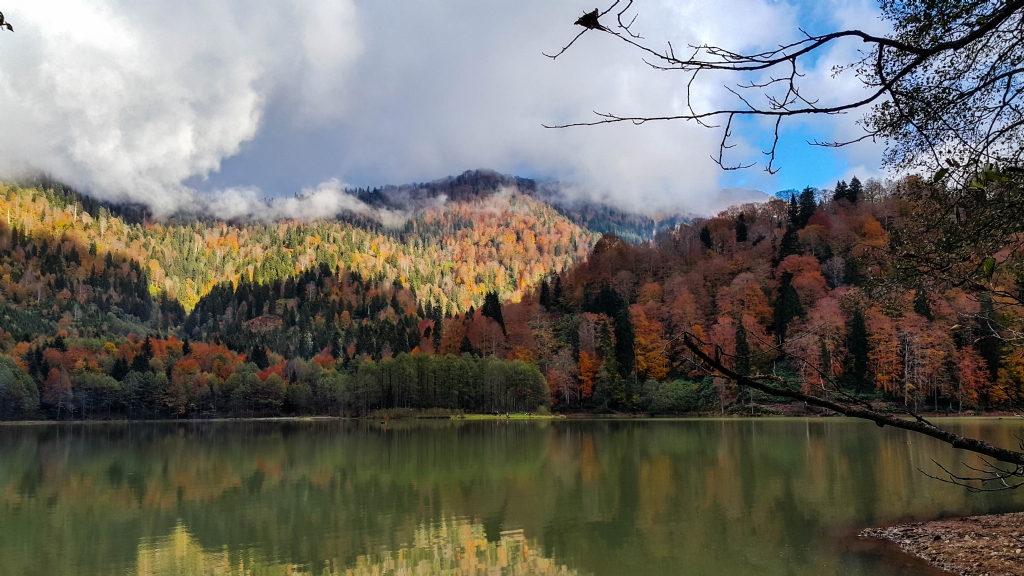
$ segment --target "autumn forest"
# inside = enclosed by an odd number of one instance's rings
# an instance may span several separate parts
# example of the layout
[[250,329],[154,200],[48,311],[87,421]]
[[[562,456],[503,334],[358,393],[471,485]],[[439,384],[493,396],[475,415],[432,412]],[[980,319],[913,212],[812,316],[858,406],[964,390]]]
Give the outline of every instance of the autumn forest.
[[924,283],[899,288],[878,281],[893,269],[890,232],[912,211],[913,190],[927,184],[913,177],[894,182],[840,182],[831,190],[806,189],[787,198],[733,207],[711,218],[648,219],[593,206],[558,203],[532,181],[479,171],[423,185],[347,191],[368,205],[401,212],[406,218],[397,226],[361,213],[323,220],[226,221],[195,213],[157,220],[138,207],[99,202],[58,183],[38,180],[0,186],[0,414],[0,419],[201,418],[217,416],[362,415],[401,410],[430,414],[541,412],[648,414],[807,414],[805,406],[788,405],[708,374],[684,345],[682,334],[693,334],[739,374],[775,374],[798,381],[807,393],[833,386],[877,406],[947,413],[1010,410],[1024,406],[1024,359],[998,337],[1000,329],[1017,321],[996,297]]

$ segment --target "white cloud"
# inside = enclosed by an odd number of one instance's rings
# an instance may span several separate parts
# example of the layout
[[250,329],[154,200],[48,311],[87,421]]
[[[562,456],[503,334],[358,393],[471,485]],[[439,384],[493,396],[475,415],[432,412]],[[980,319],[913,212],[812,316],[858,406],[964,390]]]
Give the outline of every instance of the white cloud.
[[346,186],[337,179],[332,179],[312,188],[304,189],[300,194],[284,198],[262,199],[258,188],[231,188],[193,197],[193,202],[187,210],[210,214],[223,219],[245,219],[265,221],[290,220],[311,220],[334,217],[345,214],[353,214],[371,217],[387,227],[398,228],[410,218],[408,212],[373,207],[344,191]]
[[[651,70],[622,44],[600,34],[587,34],[557,62],[540,55],[556,49],[576,33],[571,21],[594,5],[589,1],[523,0],[512,5],[471,0],[334,0],[319,2],[294,0],[179,2],[167,0],[10,0],[4,11],[18,31],[0,37],[0,169],[10,172],[32,166],[107,198],[127,198],[148,203],[163,214],[202,200],[223,214],[244,213],[269,191],[284,195],[335,176],[361,184],[421,181],[480,167],[574,182],[581,194],[648,211],[682,206],[698,212],[721,187],[722,173],[708,158],[717,152],[720,133],[683,122],[546,130],[540,124],[590,120],[589,110],[634,114],[679,113],[686,99],[683,76]],[[637,1],[641,16],[636,23],[648,38],[672,39],[676,45],[709,41],[742,50],[756,48],[796,35],[802,8],[770,0],[726,0],[715,2]],[[344,198],[315,188],[304,192],[304,203],[274,205],[307,217],[340,209]],[[696,90],[696,103],[706,108],[723,105],[719,77]],[[845,22],[873,16],[871,4],[836,3]],[[735,152],[757,154],[757,148],[740,136]],[[836,131],[849,119],[829,120],[822,126]],[[198,196],[184,184],[222,192]],[[870,164],[868,156],[850,164]]]
[[17,34],[7,36],[0,58],[0,115],[17,120],[0,134],[0,152],[8,172],[29,167],[44,170],[105,197],[126,198],[150,204],[158,212],[172,211],[191,196],[181,183],[188,178],[207,175],[257,134],[267,99],[276,91],[298,85],[302,97],[308,96],[315,111],[323,110],[324,92],[333,90],[321,66],[340,71],[358,55],[359,45],[354,25],[354,8],[348,0],[319,4],[315,10],[287,2],[253,4],[226,0],[198,3],[162,2],[105,2],[85,0],[32,0],[5,4],[8,19],[16,24]]

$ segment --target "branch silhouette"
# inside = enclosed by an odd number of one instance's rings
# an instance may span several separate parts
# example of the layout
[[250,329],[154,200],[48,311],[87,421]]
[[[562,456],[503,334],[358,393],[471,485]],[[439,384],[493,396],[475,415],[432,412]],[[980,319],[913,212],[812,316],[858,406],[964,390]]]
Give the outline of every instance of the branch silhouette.
[[[574,22],[585,29],[551,58],[556,59],[572,47],[585,32],[594,31],[610,35],[637,52],[652,70],[683,72],[687,77],[687,112],[680,114],[627,114],[594,110],[596,119],[550,125],[545,128],[569,128],[628,122],[636,125],[658,121],[693,121],[704,127],[721,128],[712,121],[725,117],[723,135],[715,162],[726,171],[752,167],[752,162],[726,162],[724,157],[734,136],[731,130],[735,117],[766,117],[774,119],[774,135],[765,153],[764,170],[774,174],[781,121],[789,117],[837,115],[870,108],[870,112],[860,123],[865,135],[840,141],[810,141],[811,146],[842,147],[866,140],[901,140],[890,146],[889,163],[910,164],[930,155],[933,164],[953,149],[968,157],[964,167],[981,162],[1022,158],[1019,143],[1024,127],[1021,57],[1024,53],[1024,0],[974,1],[950,14],[933,7],[910,7],[883,2],[883,12],[894,24],[894,34],[881,36],[855,29],[814,35],[800,29],[801,38],[764,51],[743,53],[708,44],[688,45],[685,55],[679,55],[670,41],[663,50],[656,48],[633,29],[638,15],[627,16],[634,3],[617,0],[602,12],[596,9]],[[868,93],[827,105],[803,93],[800,84],[810,60],[843,40],[854,40],[866,45],[859,60],[833,68],[833,77],[848,70],[855,73]],[[695,109],[690,90],[697,77],[710,72],[738,73],[755,77],[723,88],[734,97],[737,105],[702,111]],[[618,8],[616,23],[601,24],[600,18]]]
[[922,434],[941,441],[953,447],[971,452],[1013,466],[1008,470],[999,468],[987,461],[989,475],[973,476],[959,476],[951,474],[945,480],[977,489],[988,489],[971,483],[984,483],[997,480],[1001,482],[1013,478],[1020,478],[1023,482],[1016,484],[1006,484],[1003,489],[1016,487],[1024,484],[1024,452],[1001,448],[979,439],[971,438],[942,429],[914,413],[908,418],[875,410],[868,404],[854,400],[836,401],[806,393],[785,385],[785,381],[775,376],[746,376],[739,374],[727,367],[721,358],[721,351],[716,347],[714,355],[705,349],[706,344],[687,331],[683,336],[683,344],[710,369],[741,386],[751,388],[772,396],[805,402],[810,405],[829,410],[848,417],[871,421],[880,427],[889,426]]

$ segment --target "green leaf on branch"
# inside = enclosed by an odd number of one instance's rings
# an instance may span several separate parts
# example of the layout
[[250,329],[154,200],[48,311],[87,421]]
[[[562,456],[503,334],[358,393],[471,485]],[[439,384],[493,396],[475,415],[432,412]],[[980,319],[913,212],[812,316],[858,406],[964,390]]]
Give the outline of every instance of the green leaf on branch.
[[991,279],[994,273],[996,262],[995,258],[989,257],[982,261],[982,269],[986,279]]

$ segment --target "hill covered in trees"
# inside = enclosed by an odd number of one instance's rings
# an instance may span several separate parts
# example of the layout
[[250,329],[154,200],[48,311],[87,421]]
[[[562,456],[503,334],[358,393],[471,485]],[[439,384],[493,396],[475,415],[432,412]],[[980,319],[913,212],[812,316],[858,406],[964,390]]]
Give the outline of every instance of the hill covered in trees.
[[[165,221],[152,220],[144,210],[98,202],[45,180],[33,186],[6,185],[0,193],[0,295],[0,347],[8,356],[0,370],[0,397],[7,398],[0,416],[34,414],[41,404],[49,412],[87,414],[100,405],[112,414],[178,414],[166,398],[190,349],[216,350],[218,365],[199,364],[198,380],[225,380],[244,364],[283,373],[285,359],[308,362],[326,348],[339,355],[384,360],[419,348],[420,330],[445,317],[500,299],[515,301],[543,276],[566,268],[586,256],[598,236],[568,220],[548,205],[520,192],[519,182],[489,173],[471,173],[428,185],[348,192],[370,205],[403,210],[408,216],[401,227],[387,227],[363,214],[345,214],[330,220],[218,221],[202,214],[180,215]],[[145,409],[112,400],[128,378],[143,379],[160,391]],[[487,409],[535,408],[547,398],[543,390],[525,405],[490,402]],[[227,407],[203,404],[189,395],[175,406],[186,412]],[[481,409],[464,390],[450,408]],[[476,364],[455,363],[475,375]],[[59,360],[68,353],[76,360]]]
[[[47,258],[41,250],[44,242],[51,259],[64,257],[61,264],[86,279],[95,262],[74,262],[71,252],[114,256],[137,264],[148,277],[151,295],[175,299],[188,311],[219,282],[247,280],[253,282],[280,280],[321,264],[352,271],[376,282],[397,283],[414,292],[418,300],[451,311],[460,311],[481,303],[489,290],[513,300],[544,274],[560,270],[586,256],[597,236],[573,224],[549,206],[513,189],[495,189],[486,195],[462,194],[463,200],[439,203],[411,212],[401,229],[388,228],[364,216],[348,215],[329,220],[231,223],[194,217],[161,222],[145,219],[135,223],[100,205],[96,214],[83,210],[82,196],[38,188],[6,187],[0,192],[0,214],[7,213],[5,238],[19,237],[30,251],[30,258]],[[32,289],[22,269],[12,270],[16,283]],[[41,295],[61,291],[48,281],[38,287]],[[22,260],[19,265],[39,272],[39,267]],[[8,241],[5,251],[17,250]]]
[[691,220],[638,245],[608,233],[599,239],[517,186],[464,175],[429,188],[354,191],[365,203],[412,214],[400,231],[346,216],[335,220],[226,223],[195,218],[157,222],[96,204],[83,213],[84,199],[66,191],[8,186],[0,197],[8,226],[0,226],[0,397],[4,398],[0,417],[77,416],[141,417],[357,413],[404,408],[479,411],[538,410],[665,413],[755,411],[767,400],[701,372],[680,338],[688,332],[720,348],[730,366],[742,373],[773,373],[796,379],[809,391],[832,383],[868,401],[885,401],[941,411],[1014,408],[1024,404],[1024,360],[998,338],[1000,328],[1020,322],[1002,304],[959,289],[936,291],[923,287],[882,291],[872,281],[887,273],[889,232],[906,213],[911,179],[895,184],[844,182],[825,194],[810,188],[785,200],[733,207],[713,218]]
[[[874,281],[889,273],[889,232],[910,209],[906,190],[923,184],[914,177],[895,184],[841,182],[819,202],[820,192],[809,188],[785,200],[734,207],[711,219],[696,219],[642,245],[631,245],[610,234],[598,242],[588,260],[542,284],[531,297],[505,308],[505,315],[526,319],[535,340],[525,345],[545,372],[555,405],[568,410],[632,410],[667,412],[743,410],[760,399],[720,379],[706,378],[681,340],[686,332],[720,348],[728,365],[742,374],[781,374],[802,382],[806,390],[823,389],[827,382],[869,401],[887,400],[921,410],[954,411],[1024,406],[1024,362],[1019,349],[1003,345],[1004,330],[1020,325],[1011,307],[962,289],[935,290],[922,285],[903,291]],[[1014,277],[992,279],[1015,291]]]
[[548,204],[572,222],[597,234],[612,233],[629,242],[638,243],[653,240],[657,233],[670,229],[681,223],[689,221],[692,215],[677,212],[656,216],[625,211],[605,203],[579,197],[568,192],[557,183],[539,182],[532,179],[505,175],[486,170],[476,170],[431,182],[372,188],[351,189],[347,191],[372,207],[398,210],[415,211],[431,205],[439,198],[463,202],[484,198],[500,190],[512,189]]

